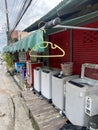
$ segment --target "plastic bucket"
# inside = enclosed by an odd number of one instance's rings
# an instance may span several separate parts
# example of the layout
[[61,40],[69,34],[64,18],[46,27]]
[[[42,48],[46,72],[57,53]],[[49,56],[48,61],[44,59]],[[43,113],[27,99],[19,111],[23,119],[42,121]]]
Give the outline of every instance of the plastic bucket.
[[66,62],[62,64],[61,63],[61,68],[63,72],[64,75],[72,75],[73,69],[73,63],[71,62]]

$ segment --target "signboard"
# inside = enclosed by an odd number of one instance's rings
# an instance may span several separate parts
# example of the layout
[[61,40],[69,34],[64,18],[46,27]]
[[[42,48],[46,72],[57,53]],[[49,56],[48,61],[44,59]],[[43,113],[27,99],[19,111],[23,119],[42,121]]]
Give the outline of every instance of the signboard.
[[26,52],[19,52],[19,61],[25,62],[26,60]]

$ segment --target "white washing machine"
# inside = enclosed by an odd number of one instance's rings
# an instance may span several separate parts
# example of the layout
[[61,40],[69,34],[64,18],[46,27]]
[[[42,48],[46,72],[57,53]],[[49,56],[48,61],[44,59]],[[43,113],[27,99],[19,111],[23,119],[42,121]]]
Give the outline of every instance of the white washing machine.
[[41,67],[38,67],[34,69],[34,88],[40,95],[41,93]]
[[43,68],[41,71],[41,94],[46,98],[51,101],[52,97],[52,75],[60,71],[58,70],[51,69]]
[[86,96],[95,94],[98,95],[98,65],[96,64],[89,64],[87,63],[82,65],[81,78],[75,79],[67,82],[66,85],[66,114],[67,117],[72,124],[82,126],[86,126],[87,128],[90,118],[91,120],[91,117],[85,113],[85,102]]
[[62,75],[59,73],[52,76],[52,101],[55,106],[59,109],[65,113],[65,98],[66,98],[64,93],[66,93],[66,81],[80,77],[78,75],[66,76]]

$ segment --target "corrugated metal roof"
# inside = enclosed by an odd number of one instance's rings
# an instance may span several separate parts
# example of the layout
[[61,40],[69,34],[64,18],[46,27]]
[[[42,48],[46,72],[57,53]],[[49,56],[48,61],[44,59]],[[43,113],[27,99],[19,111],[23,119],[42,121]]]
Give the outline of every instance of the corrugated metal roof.
[[[86,21],[87,19],[87,17],[89,17],[89,19],[91,18],[93,14],[91,13],[97,11],[98,7],[98,1],[96,0],[63,0],[62,2],[47,14],[43,17],[24,30],[25,31],[29,32],[34,30],[38,29],[38,24],[42,21],[47,22],[59,16],[61,18],[62,22],[61,24],[62,24],[66,23],[70,25],[70,24],[73,25],[73,22],[71,22],[71,20],[74,21],[75,20],[75,25],[76,23],[77,25],[79,21],[82,22],[80,23],[84,22],[82,21],[80,21],[82,19],[83,17]],[[77,21],[74,18],[78,19]],[[89,15],[87,16],[84,15]],[[80,17],[78,16],[82,16]],[[79,20],[80,19],[79,18],[81,19]]]
[[[61,25],[70,26],[78,26],[76,25],[81,26],[85,23],[85,24],[90,23],[92,22],[90,21],[96,21],[97,20],[98,22],[98,11],[97,11],[90,13],[79,17],[68,20],[62,22]],[[63,28],[50,28],[52,29],[48,29],[47,32],[48,36],[50,34],[57,33],[58,32],[66,30]]]
[[78,25],[86,21],[96,18],[97,20],[98,16],[98,11],[96,11],[91,13],[78,17],[74,18],[70,20],[65,20],[67,21],[62,22],[62,25]]

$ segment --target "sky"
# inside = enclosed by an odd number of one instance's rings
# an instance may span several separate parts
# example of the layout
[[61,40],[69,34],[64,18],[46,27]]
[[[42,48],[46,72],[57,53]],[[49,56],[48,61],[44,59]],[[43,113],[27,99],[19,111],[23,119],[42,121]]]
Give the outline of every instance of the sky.
[[[32,2],[22,19],[16,29],[17,30],[21,30],[21,31],[23,30],[39,19],[46,14],[52,9],[59,4],[62,0],[32,0]],[[6,13],[5,9],[5,5],[4,1],[6,0],[0,0],[0,52],[4,46],[7,45],[6,34],[6,18],[5,11]],[[8,13],[9,17],[10,29],[11,29],[18,13],[20,6],[19,7],[20,2],[24,1],[22,0],[7,0],[8,6]]]

